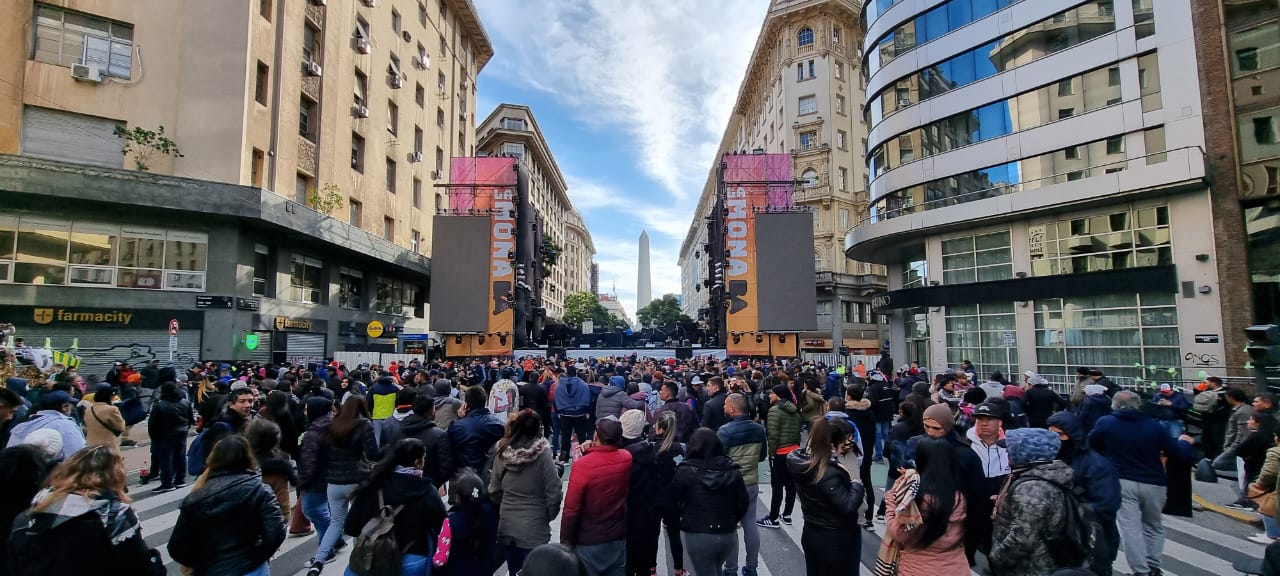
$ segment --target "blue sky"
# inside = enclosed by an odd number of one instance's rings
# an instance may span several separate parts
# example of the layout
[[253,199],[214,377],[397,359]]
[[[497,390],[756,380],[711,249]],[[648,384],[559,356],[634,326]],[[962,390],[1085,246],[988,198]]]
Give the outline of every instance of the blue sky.
[[651,240],[653,296],[681,291],[677,255],[725,128],[769,0],[475,0],[496,53],[478,77],[477,119],[484,119],[500,101],[530,106],[567,182],[571,199],[583,214],[596,246],[602,293],[615,288],[627,311],[634,317],[638,240],[642,228],[648,230]]

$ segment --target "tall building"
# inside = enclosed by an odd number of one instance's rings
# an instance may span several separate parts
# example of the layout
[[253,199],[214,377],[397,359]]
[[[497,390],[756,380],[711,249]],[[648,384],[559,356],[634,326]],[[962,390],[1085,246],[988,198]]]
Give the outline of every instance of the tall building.
[[643,308],[652,301],[651,282],[650,244],[647,230],[642,230],[639,240],[638,257],[638,274],[637,299],[636,303],[637,309]]
[[[277,358],[309,358],[366,346],[403,347],[394,330],[363,330],[372,320],[426,337],[429,326],[425,298],[435,185],[448,181],[448,158],[473,153],[475,78],[494,53],[474,6],[467,0],[365,0],[346,2],[259,0],[236,2],[137,2],[129,0],[14,1],[0,6],[0,43],[9,55],[0,59],[0,153],[23,157],[6,159],[30,177],[83,174],[100,180],[82,187],[25,188],[21,181],[10,181],[8,192],[22,192],[24,201],[5,202],[0,236],[17,231],[17,254],[0,254],[0,272],[0,301],[76,307],[111,304],[141,311],[194,307],[190,292],[255,300],[254,310],[209,314],[201,357],[226,358],[267,354]],[[116,130],[161,132],[179,148],[181,156],[159,153],[144,146],[125,157]],[[205,195],[171,203],[158,195],[154,202],[113,191],[132,178],[157,194],[186,186]],[[232,330],[261,330],[265,344],[253,350],[230,348]],[[67,254],[41,254],[31,243],[52,238],[59,247],[68,233],[73,240]],[[54,190],[90,194],[79,203],[49,195]],[[197,324],[179,336],[201,338]],[[95,245],[87,257],[76,242]]]
[[627,326],[632,327],[636,326],[628,315],[621,301],[617,298],[616,294],[598,294],[598,300],[609,313],[625,322]]
[[860,116],[863,95],[858,69],[861,32],[856,24],[861,3],[851,0],[774,0],[769,6],[736,101],[679,256],[684,311],[693,318],[707,319],[709,259],[706,255],[707,224],[717,192],[720,157],[726,153],[792,153],[794,177],[797,181],[794,202],[813,210],[818,331],[801,334],[802,350],[827,353],[843,344],[857,353],[879,354],[883,326],[871,311],[871,295],[885,289],[884,266],[843,258],[843,233],[867,213],[867,170],[856,153],[865,141],[866,128]]
[[1198,65],[1190,0],[1075,1],[1071,0],[1000,1],[952,0],[924,9],[917,3],[871,2],[864,8],[865,39],[861,55],[866,75],[871,217],[846,235],[847,256],[887,265],[889,291],[876,299],[877,312],[890,314],[894,359],[919,361],[936,371],[970,359],[981,373],[1035,370],[1059,381],[1071,379],[1077,366],[1097,367],[1126,383],[1197,377],[1200,370],[1221,373],[1226,369],[1218,260],[1236,257],[1215,245],[1212,222],[1216,216],[1206,175],[1204,113],[1200,86],[1184,75]]
[[564,315],[564,300],[570,293],[589,290],[591,262],[596,251],[580,214],[573,208],[563,176],[530,108],[526,106],[504,103],[498,105],[478,127],[477,153],[491,156],[503,155],[517,157],[529,172],[530,204],[537,213],[538,230],[543,234],[544,252],[554,251],[558,254],[555,265],[546,268],[539,298],[549,318],[559,320]]

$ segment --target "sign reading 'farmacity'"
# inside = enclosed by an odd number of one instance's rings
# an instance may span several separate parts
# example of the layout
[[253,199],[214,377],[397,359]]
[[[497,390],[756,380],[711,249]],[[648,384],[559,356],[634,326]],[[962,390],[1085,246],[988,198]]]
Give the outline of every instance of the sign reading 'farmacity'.
[[78,311],[74,309],[50,308],[35,308],[33,315],[33,320],[36,324],[45,325],[55,322],[66,322],[100,324],[115,324],[127,326],[133,317],[132,313],[114,310],[110,311]]

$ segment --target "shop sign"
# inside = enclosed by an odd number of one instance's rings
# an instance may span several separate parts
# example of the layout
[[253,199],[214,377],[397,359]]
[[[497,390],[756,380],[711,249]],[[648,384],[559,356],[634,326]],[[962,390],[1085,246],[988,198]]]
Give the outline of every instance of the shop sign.
[[33,314],[33,320],[36,324],[45,325],[55,322],[117,325],[128,326],[133,317],[133,313],[116,310],[106,311],[83,311],[74,309],[54,308],[35,308]]
[[274,326],[277,331],[290,330],[297,330],[310,331],[312,328],[312,321],[304,319],[295,319],[284,316],[276,316],[274,319]]
[[384,326],[380,321],[374,320],[368,323],[366,329],[367,335],[371,338],[377,338],[381,337],[384,331]]
[[260,308],[260,301],[255,298],[237,298],[236,300],[237,308],[241,310],[258,311]]
[[822,347],[827,345],[827,341],[822,339],[807,339],[803,341],[803,346],[816,347]]

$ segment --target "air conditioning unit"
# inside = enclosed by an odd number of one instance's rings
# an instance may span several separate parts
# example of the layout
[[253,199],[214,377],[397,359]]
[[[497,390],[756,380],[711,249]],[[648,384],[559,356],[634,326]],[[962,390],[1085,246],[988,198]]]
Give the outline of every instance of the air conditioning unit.
[[75,80],[88,82],[99,83],[102,81],[102,77],[101,72],[98,66],[94,64],[73,64],[71,68],[71,75]]
[[903,108],[908,107],[912,105],[912,101],[909,99],[899,99],[898,104],[898,108]]
[[369,118],[369,111],[367,106],[358,104],[353,106],[352,111],[354,117],[361,118]]
[[412,163],[418,163],[422,162],[423,156],[421,152],[411,152],[408,156],[409,161]]
[[375,1],[377,0],[362,0],[363,2],[366,6],[371,8],[376,7],[377,2]]
[[431,172],[431,178],[434,180],[438,180],[443,178],[443,171],[441,170],[436,170]]
[[355,48],[359,53],[366,54],[371,54],[371,43],[369,39],[364,37],[356,37],[355,42]]
[[322,73],[322,69],[320,65],[313,61],[305,62],[303,67],[304,71],[307,76],[319,77]]
[[412,60],[412,64],[417,68],[421,70],[427,70],[429,67],[429,63],[422,58],[415,56]]
[[390,77],[390,84],[393,89],[398,89],[403,87],[404,81],[401,76],[396,75]]

